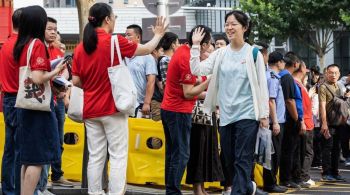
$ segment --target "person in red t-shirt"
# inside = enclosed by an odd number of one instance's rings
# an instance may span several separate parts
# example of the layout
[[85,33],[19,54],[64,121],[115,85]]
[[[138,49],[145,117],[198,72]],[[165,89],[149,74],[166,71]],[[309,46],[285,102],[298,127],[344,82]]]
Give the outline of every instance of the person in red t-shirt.
[[[57,126],[57,120],[53,111],[54,107],[53,99],[52,97],[50,106],[51,112],[23,109],[18,109],[18,122],[19,126],[18,139],[20,143],[20,164],[22,165],[21,180],[21,194],[26,195],[33,194],[39,179],[43,166],[58,161],[60,155],[58,146],[59,140]],[[35,90],[40,85],[49,81],[66,67],[63,63],[58,64],[53,71],[51,69],[48,52],[44,42],[47,17],[45,10],[39,6],[30,6],[22,9],[19,28],[19,34],[13,52],[14,58],[19,67],[23,66],[27,66],[27,53],[30,44],[34,42],[29,62],[33,84],[31,90]]]
[[303,182],[311,186],[315,186],[315,182],[311,178],[309,172],[312,163],[313,157],[313,131],[314,127],[312,111],[312,103],[306,88],[303,84],[303,80],[309,71],[306,67],[305,63],[301,60],[300,68],[293,73],[293,76],[298,86],[300,87],[302,95],[302,102],[304,115],[303,117],[306,128],[306,131],[304,135],[301,135],[301,151],[300,156],[302,168],[301,169],[301,178]]
[[[166,194],[181,194],[180,184],[189,158],[190,148],[190,134],[192,122],[192,112],[197,96],[207,88],[209,80],[202,81],[202,77],[199,77],[200,82],[197,86],[197,77],[192,74],[190,68],[190,46],[192,46],[192,40],[190,37],[189,40],[189,45],[181,45],[175,52],[170,61],[168,67],[167,77],[164,94],[163,101],[161,105],[161,117],[165,134],[166,144],[165,176]],[[211,36],[211,30],[207,27],[200,25],[200,27],[203,27],[206,34],[204,38],[201,42],[201,46],[204,52],[209,48]],[[194,31],[197,27],[192,29],[189,37],[193,35]]]
[[[115,16],[111,7],[105,3],[96,3],[89,9],[89,23],[85,26],[83,42],[79,44],[75,50],[74,54],[72,70],[74,86],[82,88],[84,92],[83,118],[86,126],[87,143],[89,152],[89,158],[87,174],[88,176],[88,190],[89,194],[103,194],[101,182],[102,172],[107,153],[107,146],[110,159],[110,164],[109,193],[114,194],[123,194],[125,189],[128,146],[128,115],[118,112],[113,99],[112,92],[107,70],[112,64],[110,55],[111,37],[115,24]],[[153,30],[154,36],[151,41],[143,45],[134,43],[121,36],[117,36],[122,57],[130,57],[149,54],[153,51],[164,34],[167,26],[163,17],[159,17]],[[118,64],[123,59],[118,59],[117,52],[115,51],[113,64]]]
[[[0,82],[2,86],[3,109],[5,129],[5,137],[4,154],[2,158],[2,171],[1,175],[2,181],[2,194],[19,194],[20,189],[14,186],[20,186],[20,171],[21,167],[14,164],[19,165],[19,153],[18,148],[19,143],[17,142],[15,137],[18,130],[17,119],[17,108],[14,107],[16,100],[16,95],[18,90],[19,70],[19,66],[15,61],[13,57],[13,49],[18,37],[18,31],[21,9],[17,9],[12,15],[12,19],[13,31],[11,35],[3,45],[0,51]],[[17,162],[14,160],[17,159]]]

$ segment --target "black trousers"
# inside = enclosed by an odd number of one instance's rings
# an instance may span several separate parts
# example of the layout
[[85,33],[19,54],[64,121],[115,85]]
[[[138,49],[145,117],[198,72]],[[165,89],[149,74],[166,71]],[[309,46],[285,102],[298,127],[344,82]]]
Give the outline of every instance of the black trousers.
[[[272,156],[271,166],[271,170],[265,169],[264,167],[263,171],[263,174],[264,188],[273,188],[277,183],[276,174],[277,176],[278,169],[280,165],[281,151],[282,143],[284,132],[284,123],[280,123],[280,133],[277,135],[276,136],[272,135],[272,140],[275,152]],[[270,125],[270,130],[272,130],[272,125]]]
[[301,161],[302,166],[301,173],[301,177],[302,181],[306,182],[307,181],[311,178],[309,172],[313,159],[314,154],[313,147],[313,132],[312,130],[310,131],[306,131],[306,132],[301,138]]
[[347,125],[342,126],[340,129],[340,133],[341,145],[342,153],[344,158],[350,158],[349,142],[350,138],[350,126],[346,124]]
[[280,182],[283,183],[291,182],[292,181],[299,180],[300,176],[301,167],[300,154],[300,137],[299,133],[300,129],[300,122],[296,122],[291,120],[287,120],[285,124],[284,135],[282,141],[281,157],[280,166]]
[[337,175],[339,174],[338,170],[340,154],[340,133],[341,127],[337,126],[338,127],[329,127],[329,129],[331,136],[328,140],[323,137],[321,142],[322,146],[322,175]]
[[322,158],[322,143],[321,145],[323,135],[320,132],[320,127],[316,127],[313,131],[313,149],[314,155],[313,159],[312,166],[321,166]]

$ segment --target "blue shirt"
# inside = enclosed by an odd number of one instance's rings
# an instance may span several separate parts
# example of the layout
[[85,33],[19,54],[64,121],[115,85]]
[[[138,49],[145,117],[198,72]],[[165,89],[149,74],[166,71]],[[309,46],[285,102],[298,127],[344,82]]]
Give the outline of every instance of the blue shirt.
[[137,100],[139,104],[140,104],[144,103],[144,99],[146,94],[147,78],[148,75],[158,75],[157,65],[155,60],[153,56],[149,54],[149,55],[142,56],[138,56],[131,58],[125,58],[126,64],[128,67],[132,77],[137,90]]
[[294,84],[295,88],[295,99],[296,105],[298,116],[298,120],[301,121],[303,120],[303,111],[302,96],[300,87],[297,85],[296,81],[294,81],[295,85]]
[[232,123],[245,119],[250,119],[255,120],[255,114],[252,93],[250,83],[248,77],[246,66],[247,66],[245,59],[247,52],[249,52],[248,48],[249,48],[247,43],[238,51],[233,51],[229,45],[218,71],[219,81],[218,97],[220,112],[220,126],[225,126]]
[[[285,123],[285,112],[286,110],[284,98],[281,84],[280,79],[281,77],[275,72],[269,68],[268,68],[266,72],[267,81],[269,93],[269,98],[271,99],[275,99],[276,109],[276,111],[278,123]],[[272,123],[271,118],[270,119],[270,123]]]

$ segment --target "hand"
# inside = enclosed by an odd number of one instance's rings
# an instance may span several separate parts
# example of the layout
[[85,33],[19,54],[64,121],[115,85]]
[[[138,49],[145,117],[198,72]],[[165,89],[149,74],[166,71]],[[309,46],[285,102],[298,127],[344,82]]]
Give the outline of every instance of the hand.
[[151,28],[152,26],[152,30],[155,36],[156,35],[157,35],[162,37],[165,33],[169,25],[170,24],[165,24],[166,22],[166,18],[162,16],[161,16],[157,17],[157,18],[155,26],[152,25]]
[[149,115],[150,113],[150,104],[144,103],[142,109],[143,110],[141,110],[143,115]]
[[54,71],[56,71],[58,75],[58,73],[59,73],[66,68],[67,64],[67,61],[66,63],[63,59],[55,68]]
[[272,132],[274,136],[277,136],[280,132],[280,127],[279,123],[274,123],[272,127]]
[[301,135],[305,134],[306,130],[306,126],[304,121],[299,122],[301,123],[301,127],[300,130],[299,135]]
[[327,136],[331,134],[329,134],[329,129],[327,124],[322,124],[321,128],[320,133],[324,135],[327,140]]
[[268,128],[269,124],[268,118],[263,118],[259,120],[260,122],[260,128]]
[[193,45],[200,45],[200,44],[203,39],[205,35],[204,30],[204,28],[199,27],[197,28],[196,28],[192,36],[192,41]]
[[64,98],[64,104],[66,109],[68,109],[69,105],[69,101],[70,101],[68,96],[67,94]]

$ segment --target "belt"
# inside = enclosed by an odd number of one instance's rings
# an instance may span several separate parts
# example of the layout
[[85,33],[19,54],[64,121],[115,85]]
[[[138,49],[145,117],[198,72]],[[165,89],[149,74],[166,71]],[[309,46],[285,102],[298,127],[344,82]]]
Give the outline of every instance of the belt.
[[13,93],[3,92],[5,98],[6,97],[16,97],[17,95],[17,93]]

